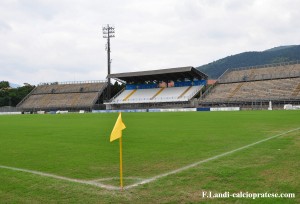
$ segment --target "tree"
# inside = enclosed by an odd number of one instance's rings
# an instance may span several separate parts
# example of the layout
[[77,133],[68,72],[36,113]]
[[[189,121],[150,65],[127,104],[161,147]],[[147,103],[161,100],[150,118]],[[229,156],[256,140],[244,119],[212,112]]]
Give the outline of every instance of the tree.
[[0,107],[3,106],[15,106],[27,95],[36,87],[31,85],[26,85],[22,87],[15,88],[11,88],[9,87],[9,83],[5,81],[1,81],[0,84]]
[[9,82],[7,81],[0,81],[0,89],[10,88],[9,87]]
[[112,89],[112,91],[111,95],[114,96],[115,95],[122,90],[125,86],[124,84],[119,84],[116,80],[114,84],[114,86],[113,84],[111,91]]

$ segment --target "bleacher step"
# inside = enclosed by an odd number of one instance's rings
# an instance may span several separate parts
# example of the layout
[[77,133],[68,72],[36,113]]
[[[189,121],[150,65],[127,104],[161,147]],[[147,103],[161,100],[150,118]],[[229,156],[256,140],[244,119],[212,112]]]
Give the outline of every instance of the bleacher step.
[[155,95],[150,98],[150,100],[152,100],[162,92],[165,88],[161,88]]
[[297,96],[299,94],[300,90],[300,82],[294,90],[292,94],[292,96]]
[[234,91],[232,92],[231,93],[228,98],[232,98],[240,89],[244,84],[245,83],[239,83],[236,87]]
[[123,100],[123,101],[127,101],[137,90],[138,89],[135,89],[127,95]]
[[183,97],[192,87],[193,86],[189,86],[178,98],[178,99]]

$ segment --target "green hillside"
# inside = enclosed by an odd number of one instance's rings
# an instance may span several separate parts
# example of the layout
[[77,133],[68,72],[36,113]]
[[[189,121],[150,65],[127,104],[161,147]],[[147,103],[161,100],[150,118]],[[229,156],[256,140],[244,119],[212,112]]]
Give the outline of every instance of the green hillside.
[[209,75],[210,78],[216,79],[224,72],[229,68],[235,68],[251,66],[259,65],[276,63],[300,60],[300,45],[293,45],[289,46],[282,46],[273,48],[260,52],[246,52],[226,57],[216,61],[210,63],[205,65],[199,66],[198,69]]

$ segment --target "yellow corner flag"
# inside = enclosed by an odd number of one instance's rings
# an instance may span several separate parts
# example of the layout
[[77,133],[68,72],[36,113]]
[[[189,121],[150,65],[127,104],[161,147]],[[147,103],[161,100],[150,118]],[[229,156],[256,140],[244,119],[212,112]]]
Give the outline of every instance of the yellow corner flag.
[[115,141],[113,140],[119,139],[120,149],[120,185],[122,191],[123,189],[123,176],[122,153],[122,129],[123,131],[126,127],[122,120],[121,113],[122,112],[120,112],[114,127],[111,133],[110,138],[110,142]]
[[111,133],[110,138],[110,142],[111,142],[122,137],[122,130],[126,128],[126,127],[122,120],[121,113],[122,112],[120,112],[114,127]]

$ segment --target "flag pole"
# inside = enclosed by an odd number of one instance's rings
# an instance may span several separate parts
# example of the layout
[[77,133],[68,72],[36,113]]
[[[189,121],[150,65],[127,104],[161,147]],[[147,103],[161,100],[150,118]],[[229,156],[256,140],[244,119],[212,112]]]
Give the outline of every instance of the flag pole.
[[120,185],[122,191],[123,189],[123,172],[122,157],[122,137],[119,138],[120,150]]
[[122,157],[122,129],[123,131],[126,127],[124,123],[122,121],[121,112],[120,112],[114,127],[111,133],[110,138],[110,142],[115,141],[113,140],[119,139],[120,151],[120,189],[123,190],[123,174]]

